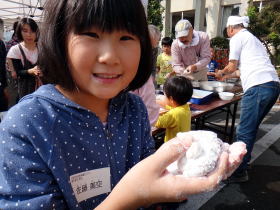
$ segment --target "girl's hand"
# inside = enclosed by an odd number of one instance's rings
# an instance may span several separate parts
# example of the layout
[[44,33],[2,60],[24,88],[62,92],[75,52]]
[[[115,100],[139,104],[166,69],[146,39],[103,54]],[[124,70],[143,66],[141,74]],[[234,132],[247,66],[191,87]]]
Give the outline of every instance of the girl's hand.
[[181,175],[173,175],[166,170],[167,166],[179,158],[189,147],[192,141],[191,137],[180,140],[175,138],[162,145],[154,154],[148,157],[137,164],[123,177],[110,194],[96,209],[135,209],[142,206],[148,206],[154,203],[163,202],[182,201],[186,199],[188,195],[195,194],[210,190],[216,187],[228,171],[227,167],[228,159],[228,153],[222,153],[217,169],[207,177],[199,178],[187,178]]
[[165,79],[169,78],[170,74],[171,73],[167,73],[164,77]]

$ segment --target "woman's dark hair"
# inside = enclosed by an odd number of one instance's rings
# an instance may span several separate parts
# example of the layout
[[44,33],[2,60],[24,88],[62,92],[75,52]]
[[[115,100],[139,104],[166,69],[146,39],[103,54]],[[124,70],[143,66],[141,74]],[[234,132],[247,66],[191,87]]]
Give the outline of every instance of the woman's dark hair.
[[37,23],[31,18],[23,18],[18,22],[16,30],[16,34],[18,41],[23,41],[22,33],[23,25],[27,24],[28,25],[29,25],[32,31],[36,33],[36,41],[38,40],[39,36],[39,31]]
[[173,41],[174,40],[170,37],[165,37],[161,40],[161,44],[163,47],[163,45],[167,46],[171,46]]
[[15,21],[13,24],[13,29],[15,32],[18,24],[18,21]]
[[167,98],[171,98],[179,105],[183,105],[187,103],[191,98],[193,93],[193,88],[192,84],[190,80],[182,76],[174,76],[168,78],[165,83],[163,89]]
[[13,32],[14,30],[12,37],[12,38],[16,38],[16,30],[18,25],[18,21],[15,21],[13,24]]
[[67,39],[70,31],[78,34],[95,26],[105,32],[112,32],[115,30],[126,30],[139,38],[141,47],[141,56],[137,74],[126,90],[133,90],[142,86],[148,79],[152,70],[151,42],[150,41],[145,12],[142,4],[140,0],[59,0],[48,0],[45,6],[44,23],[43,21],[41,36],[38,44],[39,54],[38,62],[43,74],[44,83],[60,84],[63,88],[70,90],[75,90],[75,83],[71,75],[69,64],[69,59],[67,55]]

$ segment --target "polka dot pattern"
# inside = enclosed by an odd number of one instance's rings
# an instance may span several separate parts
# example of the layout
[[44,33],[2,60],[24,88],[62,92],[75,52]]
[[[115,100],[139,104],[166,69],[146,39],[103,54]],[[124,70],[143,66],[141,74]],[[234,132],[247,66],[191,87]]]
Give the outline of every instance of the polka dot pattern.
[[87,171],[106,167],[110,167],[112,189],[126,172],[134,165],[154,151],[154,144],[150,132],[150,127],[145,106],[139,97],[129,93],[122,94],[111,100],[109,110],[108,121],[104,126],[95,114],[67,99],[56,90],[53,85],[44,85],[31,95],[26,96],[20,103],[10,109],[0,126],[0,163],[2,167],[0,167],[0,209],[92,209],[108,196],[103,194],[78,203],[75,198],[69,179],[71,175]]

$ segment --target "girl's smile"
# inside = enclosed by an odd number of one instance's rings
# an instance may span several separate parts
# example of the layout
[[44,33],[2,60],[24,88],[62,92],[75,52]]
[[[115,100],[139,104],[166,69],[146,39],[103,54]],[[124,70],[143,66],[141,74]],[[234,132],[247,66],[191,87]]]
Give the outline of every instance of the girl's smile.
[[108,83],[112,83],[114,82],[121,77],[121,74],[105,74],[101,73],[103,74],[93,74],[94,77],[102,83],[105,83],[103,84],[107,83],[110,84]]
[[[91,105],[99,101],[108,101],[114,97],[127,87],[134,78],[137,72],[140,60],[141,48],[139,38],[125,31],[104,32],[95,28],[93,28],[88,31],[78,34],[70,33],[67,44],[69,65],[70,70],[80,95],[84,95],[83,99],[78,99],[85,102],[83,105],[89,108],[87,104]],[[71,99],[75,101],[75,93],[71,93],[72,95]]]

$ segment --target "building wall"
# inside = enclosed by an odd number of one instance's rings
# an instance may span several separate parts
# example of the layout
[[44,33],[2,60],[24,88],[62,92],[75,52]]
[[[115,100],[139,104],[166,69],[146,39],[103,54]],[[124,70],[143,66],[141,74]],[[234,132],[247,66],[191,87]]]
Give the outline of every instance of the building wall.
[[[206,17],[207,27],[202,28],[201,30],[206,31],[211,39],[216,36],[222,36],[222,33],[225,26],[225,22],[230,13],[231,10],[236,7],[237,11],[239,11],[239,15],[244,15],[248,6],[248,0],[206,0],[205,4],[206,12]],[[174,20],[178,20],[178,14],[181,18],[182,14],[186,18],[194,19],[196,8],[196,0],[164,0],[162,5],[165,5],[165,2],[170,1],[170,9],[165,10],[164,18],[164,22],[171,23],[169,27],[167,26],[164,27],[163,36],[169,35],[171,30],[174,34]],[[168,20],[165,20],[167,16]],[[205,21],[202,18],[201,21]],[[165,34],[168,32],[169,34]]]
[[[207,32],[210,38],[223,35],[223,31],[226,25],[227,18],[233,11],[234,15],[241,15],[241,16],[245,15],[248,7],[248,0],[206,0],[205,4],[206,12],[206,19],[207,27],[203,27],[200,30]],[[163,16],[164,21],[163,23],[164,27],[163,36],[169,36],[172,32],[174,35],[174,27],[176,23],[182,17],[189,19],[193,23],[195,22],[196,2],[201,0],[163,0],[161,4],[166,8]],[[253,0],[254,3],[259,4],[261,2],[266,3],[272,1],[280,1],[278,0]],[[167,8],[164,6],[169,5]],[[200,21],[204,21],[202,18]]]
[[171,13],[192,10],[195,8],[195,0],[171,0]]
[[224,5],[222,6],[227,5],[240,4],[242,0],[222,0],[221,3],[221,5]]

